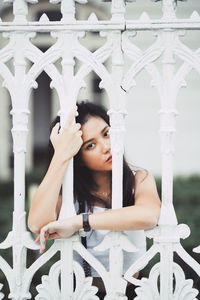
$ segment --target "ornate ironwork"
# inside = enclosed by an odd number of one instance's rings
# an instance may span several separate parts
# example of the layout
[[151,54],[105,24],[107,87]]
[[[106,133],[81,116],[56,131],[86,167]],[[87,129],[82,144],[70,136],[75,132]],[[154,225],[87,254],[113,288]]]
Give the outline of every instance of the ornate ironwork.
[[[4,81],[4,87],[9,91],[12,101],[12,112],[13,126],[12,130],[14,158],[14,209],[12,230],[0,245],[1,249],[13,248],[13,267],[9,265],[4,258],[0,256],[0,267],[7,278],[10,290],[9,298],[16,300],[30,299],[30,283],[35,272],[58,252],[60,253],[60,261],[53,265],[48,275],[43,276],[41,284],[37,287],[38,293],[36,299],[85,299],[96,299],[97,290],[92,284],[91,278],[85,278],[82,268],[78,263],[73,261],[73,253],[76,252],[93,267],[103,279],[107,295],[105,299],[126,299],[125,292],[127,281],[137,285],[137,299],[186,300],[188,296],[194,300],[198,292],[192,286],[192,280],[185,279],[182,269],[173,262],[174,251],[200,275],[200,265],[181,247],[180,240],[189,236],[189,228],[185,225],[178,225],[172,197],[173,179],[174,138],[176,129],[176,96],[181,87],[185,85],[185,77],[193,68],[200,74],[200,49],[194,50],[183,44],[179,37],[181,29],[200,29],[200,16],[195,11],[190,19],[176,19],[174,0],[162,0],[163,15],[160,20],[153,20],[144,12],[137,21],[125,19],[126,6],[123,0],[113,0],[111,7],[111,19],[106,21],[100,20],[93,13],[87,20],[79,21],[75,18],[76,9],[75,2],[84,5],[87,0],[51,0],[50,3],[60,3],[62,18],[61,22],[51,22],[45,14],[36,22],[27,22],[28,3],[38,5],[36,0],[12,0],[14,18],[13,22],[0,22],[0,29],[9,40],[8,44],[0,50],[0,74]],[[109,232],[104,240],[95,250],[108,250],[110,254],[110,263],[109,272],[81,243],[77,235],[65,240],[57,240],[48,251],[38,258],[30,267],[26,267],[27,248],[37,250],[38,246],[34,242],[26,228],[25,215],[25,158],[29,111],[28,100],[32,88],[37,88],[36,79],[44,70],[51,79],[51,87],[57,91],[59,97],[61,121],[63,122],[70,108],[75,105],[78,93],[85,86],[84,79],[93,70],[101,79],[100,87],[106,90],[110,101],[111,137],[113,156],[113,171],[112,208],[122,207],[122,168],[124,145],[123,141],[126,92],[135,87],[137,74],[144,69],[149,73],[152,79],[151,84],[157,89],[160,99],[160,120],[162,175],[162,208],[158,227],[146,232],[147,238],[153,238],[154,243],[143,257],[136,261],[122,277],[123,251],[137,251],[123,232]],[[60,218],[76,214],[73,203],[72,162],[63,184],[63,202]],[[95,31],[106,39],[105,44],[92,53],[79,42],[90,31]],[[142,50],[134,44],[134,37],[139,30],[155,31],[157,37],[149,48]],[[39,32],[49,32],[57,41],[44,53],[30,41]],[[145,267],[156,253],[160,253],[160,263],[152,268],[149,279],[134,279],[132,275]],[[127,72],[124,72],[124,60],[127,56],[132,62]],[[80,69],[74,74],[75,58],[82,62]],[[106,68],[105,63],[109,57],[113,63],[111,72]],[[14,62],[14,73],[8,68],[7,63],[12,58]],[[78,285],[74,291],[73,287],[73,271],[78,279]],[[183,64],[175,71],[175,62],[177,56]],[[59,58],[61,61],[62,73],[56,68],[55,63]],[[162,57],[161,69],[156,62]],[[27,61],[31,64],[30,70],[26,71]],[[173,290],[173,275],[177,283]],[[160,290],[156,285],[160,277]],[[4,294],[0,291],[0,300]]]

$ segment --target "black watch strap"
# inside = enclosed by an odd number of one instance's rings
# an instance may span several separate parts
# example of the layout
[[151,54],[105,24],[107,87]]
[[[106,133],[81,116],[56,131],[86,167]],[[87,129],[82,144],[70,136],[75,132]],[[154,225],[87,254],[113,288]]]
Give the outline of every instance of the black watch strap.
[[89,222],[89,213],[87,212],[82,214],[83,222],[83,229],[85,232],[89,232],[91,229]]

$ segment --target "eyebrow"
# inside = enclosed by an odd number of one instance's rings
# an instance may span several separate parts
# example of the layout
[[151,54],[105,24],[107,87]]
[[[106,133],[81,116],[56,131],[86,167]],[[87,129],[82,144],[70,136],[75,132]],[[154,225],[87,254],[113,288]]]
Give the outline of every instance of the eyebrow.
[[[93,138],[90,139],[86,141],[82,144],[82,146],[83,148],[85,144],[89,143],[95,139]],[[110,125],[106,125],[101,131],[102,134],[109,126]]]

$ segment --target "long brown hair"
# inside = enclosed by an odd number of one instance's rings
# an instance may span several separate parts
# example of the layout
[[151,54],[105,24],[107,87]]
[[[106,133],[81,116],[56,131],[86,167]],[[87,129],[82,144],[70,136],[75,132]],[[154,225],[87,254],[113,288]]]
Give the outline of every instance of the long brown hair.
[[[87,208],[91,211],[95,201],[101,203],[107,207],[107,203],[102,199],[90,193],[98,188],[92,174],[92,171],[84,165],[79,151],[74,158],[74,198],[78,201],[79,205],[79,212],[83,212]],[[78,115],[76,118],[76,122],[84,125],[88,120],[92,116],[101,117],[109,126],[109,117],[106,110],[103,106],[88,102],[82,102],[79,104],[77,104],[78,108]],[[124,157],[123,162],[123,206],[128,206],[133,205],[134,176]],[[112,182],[112,174],[110,171],[110,185]]]

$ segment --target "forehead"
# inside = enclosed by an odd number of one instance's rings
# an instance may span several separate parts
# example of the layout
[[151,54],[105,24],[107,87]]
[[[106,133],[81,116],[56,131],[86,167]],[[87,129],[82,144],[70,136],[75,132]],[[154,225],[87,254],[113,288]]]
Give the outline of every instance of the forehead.
[[108,125],[102,118],[94,116],[90,116],[88,120],[84,125],[83,124],[81,129],[83,133],[82,137],[84,141],[85,140],[86,140],[94,138],[98,134]]

